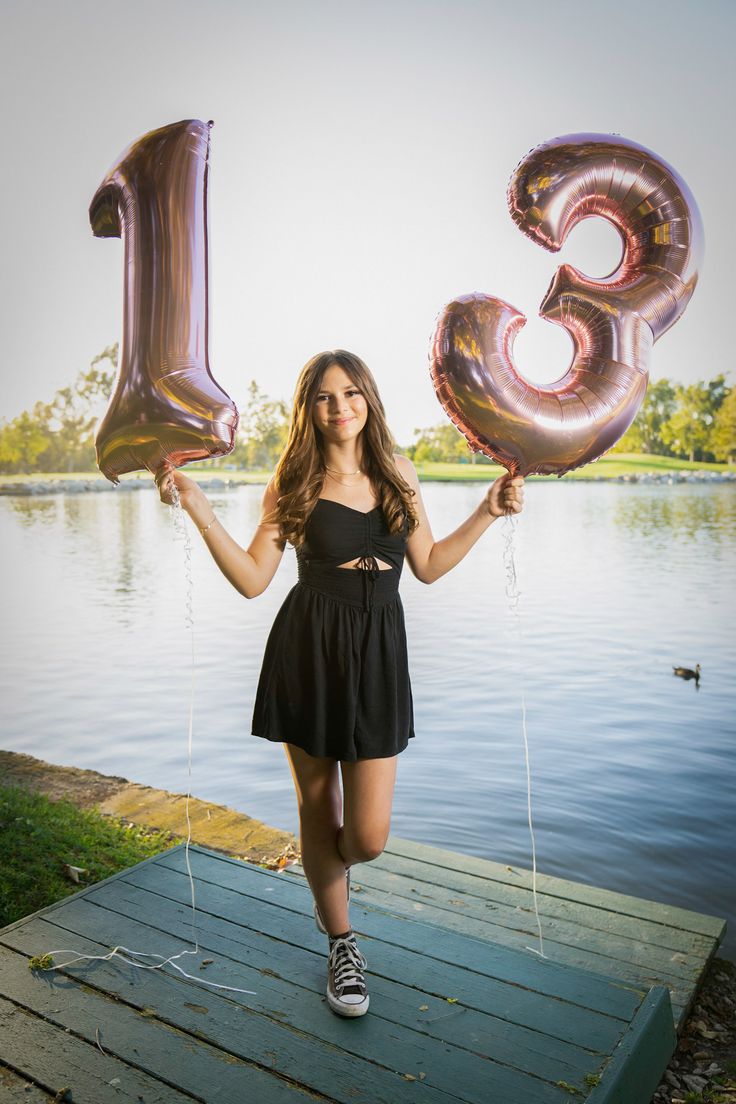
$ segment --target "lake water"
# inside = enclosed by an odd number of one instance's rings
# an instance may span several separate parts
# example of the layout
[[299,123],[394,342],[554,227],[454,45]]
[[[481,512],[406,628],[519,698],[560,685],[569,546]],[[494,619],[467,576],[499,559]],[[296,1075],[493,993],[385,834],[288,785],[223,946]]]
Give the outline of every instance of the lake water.
[[[429,588],[417,581],[406,565],[401,585],[409,642],[417,737],[400,757],[392,823],[394,834],[515,865],[531,867],[522,727],[522,671],[526,704],[538,870],[729,918],[725,953],[736,958],[734,753],[736,748],[735,698],[736,490],[732,485],[630,485],[549,480],[527,483],[525,508],[514,534],[521,638],[509,607],[503,561],[505,520],[496,521],[459,566]],[[184,549],[174,535],[171,513],[152,491],[0,498],[0,520],[5,566],[1,745],[58,763],[93,769],[185,793],[191,643],[185,620]],[[282,746],[250,735],[251,712],[266,636],[279,605],[297,577],[291,548],[265,595],[246,601],[221,577],[198,534],[193,532],[194,623],[196,656],[193,793],[296,833],[298,824],[292,780]],[[452,531],[472,511],[484,492],[478,485],[423,484],[423,494],[436,539]],[[258,521],[261,487],[209,493],[219,516],[236,539],[246,546]],[[700,686],[673,677],[672,665],[702,666]]]

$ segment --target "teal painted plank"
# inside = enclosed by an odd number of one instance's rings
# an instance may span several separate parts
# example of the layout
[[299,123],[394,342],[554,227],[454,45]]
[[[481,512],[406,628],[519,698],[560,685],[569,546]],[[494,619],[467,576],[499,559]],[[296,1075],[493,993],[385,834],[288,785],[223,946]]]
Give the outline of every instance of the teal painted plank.
[[[217,1104],[243,1104],[244,1098],[256,1099],[261,1104],[299,1104],[315,1098],[293,1084],[200,1040],[195,1048],[192,1044],[193,1036],[178,1030],[152,1016],[142,1017],[138,1011],[119,1000],[112,1000],[100,990],[105,968],[90,963],[80,971],[30,972],[27,961],[39,945],[39,936],[30,934],[41,921],[37,919],[7,935],[18,948],[12,951],[0,945],[0,995],[53,1025],[62,1033],[68,1028],[91,1045],[96,1046],[98,1029],[100,1043],[105,1053],[134,1067],[156,1080],[161,1080],[199,1099],[207,1099],[213,1085],[217,1085]],[[126,976],[115,994],[125,1000],[132,985]],[[99,944],[90,945],[85,942],[84,953],[105,954],[108,948]],[[99,990],[68,983],[67,977],[77,978],[83,976]],[[47,925],[42,931],[42,938],[60,934]],[[181,988],[170,994],[177,1004],[182,998]],[[239,1024],[243,1014],[233,1012]],[[102,963],[112,974],[116,968]]]
[[147,1104],[189,1104],[196,1098],[169,1087],[109,1055],[105,1056],[97,1048],[53,1027],[49,1024],[7,1001],[0,999],[0,1054],[5,1062],[29,1079],[43,1086],[48,1092],[55,1093],[62,1087],[72,1088],[74,1104],[141,1104],[141,1098]]
[[[683,1027],[694,1001],[697,988],[717,947],[717,940],[700,935],[669,928],[665,925],[617,914],[606,914],[604,909],[578,905],[545,895],[538,895],[543,929],[548,938],[550,925],[544,913],[570,909],[573,916],[581,909],[588,915],[579,917],[581,925],[593,923],[603,930],[611,917],[616,924],[628,926],[629,931],[641,926],[646,940],[656,938],[661,944],[687,946],[686,940],[693,941],[689,954],[673,951],[671,969],[664,969],[654,947],[651,959],[618,966],[619,958],[609,962],[585,958],[586,954],[600,955],[600,936],[597,928],[589,933],[586,927],[580,926],[583,940],[590,934],[592,946],[577,955],[555,941],[551,946],[561,961],[648,988],[653,985],[666,985],[670,990],[674,1017],[678,1030]],[[409,871],[410,879],[416,877],[446,879],[457,894],[472,885],[473,894],[482,894],[492,898],[510,894],[518,901],[526,901],[525,911],[530,928],[535,927],[531,914],[532,900],[531,890],[520,890],[483,877],[413,859],[398,857],[385,852],[373,863],[362,867],[391,867],[398,884],[403,879],[395,870]],[[497,933],[491,936],[499,942],[514,945],[514,940]],[[432,891],[432,882],[419,881],[417,887],[422,892]],[[689,964],[690,977],[678,977]],[[457,862],[464,863],[467,856],[456,855]],[[375,878],[376,870],[370,870],[368,878]],[[663,912],[671,911],[668,906],[662,906]]]
[[[423,1036],[422,1049],[435,1048],[440,1037],[434,1025],[455,1034],[454,1045],[470,1049],[462,1059],[461,1071],[467,1093],[477,1089],[481,1101],[489,1079],[496,1075],[477,1055],[500,1055],[507,1065],[522,1069],[521,1063],[526,1060],[528,1069],[552,1082],[561,1078],[571,1081],[582,1081],[586,1072],[596,1068],[606,1054],[593,1059],[580,1048],[566,1047],[543,1035],[517,1029],[511,1032],[511,1038],[504,1038],[503,1024],[489,1016],[481,1016],[462,1005],[448,1007],[446,1002],[428,999],[416,991],[392,1022],[385,1014],[387,1003],[371,978],[373,1028],[367,1058],[374,1052],[381,1055],[381,1061],[400,1065],[410,1058],[417,1041],[409,1032],[418,1031]],[[213,981],[257,988],[258,997],[243,997],[233,994],[230,999],[245,1002],[258,1013],[277,1017],[287,1027],[320,1035],[334,1045],[345,1044],[345,1025],[320,1004],[320,997],[301,990],[305,980],[298,969],[291,968],[296,958],[292,956],[283,981],[274,976],[276,969],[282,969],[278,944],[264,960],[264,976],[259,978],[249,954],[249,968],[236,961],[230,963],[219,960],[207,971],[216,970]],[[102,929],[110,942],[122,939],[128,946],[156,948],[157,953],[168,954],[179,949],[172,941],[153,941],[152,932],[134,923],[120,924],[111,929]],[[120,990],[115,979],[119,968],[104,966],[106,984],[126,996],[128,983]],[[421,1054],[410,1068],[423,1070],[429,1076],[432,1070],[423,1067]],[[444,1073],[451,1077],[455,1072],[441,1054]],[[100,915],[92,917],[92,927],[100,931]],[[207,991],[194,999],[209,1004]],[[215,950],[203,946],[202,954],[211,957]],[[429,1005],[425,1013],[419,1012],[420,1003]],[[73,906],[78,914],[82,908],[81,902]],[[355,1035],[349,1035],[351,1046],[355,1047]],[[79,934],[73,937],[74,946],[79,945]],[[620,1027],[613,1044],[620,1036]],[[348,1033],[354,1025],[347,1024]]]
[[[538,873],[537,878],[537,891],[624,915],[650,920],[674,928],[709,936],[719,943],[725,934],[726,922],[721,918],[642,898]],[[520,885],[531,891],[532,886],[532,871],[516,866],[511,873],[505,865],[475,856],[467,855],[390,835],[383,854],[395,855],[451,870],[458,869],[459,860],[464,871],[511,885]]]
[[[519,948],[528,945],[539,946],[534,911],[489,903],[480,896],[459,887],[440,887],[372,869],[368,874],[365,869],[366,864],[352,876],[354,899],[364,905],[397,912],[462,933]],[[546,954],[550,957],[607,975],[614,969],[616,976],[625,977],[620,966],[640,968],[642,978],[655,977],[659,983],[684,984],[688,988],[700,977],[702,958],[690,960],[686,954],[663,949],[652,944],[620,937],[570,921],[562,922],[544,915],[540,902],[540,918]],[[289,876],[304,878],[303,868],[293,865],[283,872]]]
[[[223,997],[195,981],[154,971],[139,971],[106,962],[80,969],[81,964],[59,973],[123,998],[129,1005],[153,1010],[157,1019],[186,1031],[193,1046],[193,1034],[230,1054],[267,1063],[274,1071],[293,1078],[343,1104],[397,1104],[406,1097],[427,1104],[452,1104],[455,1100],[486,1104],[491,1089],[502,1100],[517,1100],[537,1104],[559,1104],[560,1091],[536,1079],[479,1059],[470,1052],[442,1045],[419,1034],[393,1029],[393,1039],[384,1029],[380,1019],[369,1014],[358,1021],[344,1022],[324,1006],[312,1008],[312,1021],[319,1021],[320,1016],[334,1018],[343,1049],[263,1016],[249,1012],[243,1003],[251,998],[233,993]],[[49,923],[37,917],[25,927],[2,936],[24,944],[24,952],[37,954],[54,946]],[[241,971],[233,971],[233,983],[241,984]],[[81,937],[77,934],[72,943],[81,950]],[[394,1070],[385,1067],[392,1059],[398,1063]],[[77,901],[74,907],[78,912],[85,902]],[[404,1079],[409,1072],[417,1081]],[[56,910],[57,918],[66,910]]]
[[[415,1017],[418,1004],[428,1002],[427,1021],[447,1013],[446,996],[461,994],[464,1008],[485,1012],[494,1017],[493,1037],[502,1035],[502,1023],[523,1025],[557,1040],[578,1045],[585,1051],[608,1053],[620,1034],[620,1020],[567,1004],[564,1017],[560,1016],[560,1000],[513,984],[499,983],[483,974],[444,964],[441,975],[437,973],[435,964],[422,955],[397,945],[363,938],[361,944],[370,956],[371,991],[377,996],[371,1010],[391,1004],[387,1014],[400,1022],[406,1017]],[[279,940],[279,956],[286,959],[284,968],[288,976],[295,976],[300,964],[291,957],[292,945],[319,956],[317,988],[322,991],[326,943],[311,925],[306,932],[304,922],[293,918],[284,909],[271,910],[265,921],[266,937],[256,930],[246,928],[246,910],[241,899],[228,903],[222,897],[231,891],[218,891],[215,907],[220,916],[213,917],[202,911],[202,902],[198,916],[200,942],[233,958],[253,962],[256,954],[274,955],[269,936]],[[156,922],[164,932],[177,930],[181,938],[186,939],[190,930],[188,913],[183,898],[180,906],[164,910],[162,902],[157,908]],[[127,901],[124,887],[115,887],[116,899],[107,903],[130,916],[137,916],[141,907],[150,906],[149,898],[131,885]],[[443,995],[437,997],[426,991],[429,981],[436,988],[442,978]],[[397,977],[405,984],[397,990]],[[233,923],[226,918],[231,915],[237,918]],[[94,918],[87,923],[100,923]]]
[[[505,884],[469,873],[461,869],[451,870],[384,853],[372,862],[359,865],[355,872],[357,880],[380,892],[401,892],[403,886],[415,886],[414,897],[426,895],[429,900],[440,904],[464,894],[470,905],[475,904],[488,915],[490,909],[492,921],[520,930],[531,914],[533,927],[533,890]],[[679,955],[694,955],[697,960],[707,957],[714,950],[713,938],[633,917],[538,892],[537,901],[541,918],[550,929],[559,933],[563,942],[570,942],[576,932],[583,932],[592,944],[607,942],[625,955],[630,948],[641,948],[641,953],[661,957],[662,961],[680,962]],[[689,977],[687,966],[680,968],[680,976]]]
[[[645,989],[655,985],[666,985],[671,991],[673,1006],[678,1014],[691,1000],[703,968],[702,962],[693,965],[688,972],[690,976],[683,978],[664,968],[663,955],[652,947],[649,961],[646,946],[630,943],[625,949],[613,939],[608,940],[581,927],[573,937],[563,932],[564,940],[575,938],[575,944],[555,938],[558,930],[554,922],[541,918],[545,953],[552,961],[594,973]],[[439,926],[443,929],[520,951],[527,946],[538,947],[535,919],[525,914],[528,931],[512,929],[479,916],[480,909],[471,907],[458,912],[432,905],[430,895],[425,896],[419,909],[412,900],[403,895],[388,891],[371,892],[361,871],[354,876],[351,913],[359,901],[362,908],[383,910],[393,915]],[[284,874],[305,881],[301,868],[290,867]],[[609,949],[630,954],[632,958],[616,957],[608,953]],[[590,946],[585,944],[591,937],[595,942]]]
[[665,990],[658,988],[650,991],[629,1028],[603,1071],[600,1082],[590,1095],[587,1104],[649,1104],[677,1044],[677,1039]]
[[[410,1055],[427,1078],[407,1082],[400,1069],[382,1070],[400,1080],[400,1096],[370,1082],[370,1096],[350,1091],[344,1101],[398,1104],[407,1088],[424,1102],[461,1100],[476,1104],[497,1100],[506,1104],[549,1104],[571,1098],[549,1081],[556,1076],[587,1094],[585,1074],[602,1073],[598,1094],[618,1080],[630,1096],[610,1096],[611,1104],[640,1104],[625,1086],[654,1075],[656,1088],[673,1048],[663,1057],[673,1029],[666,990],[641,991],[634,985],[619,986],[603,977],[571,970],[528,953],[501,947],[411,917],[395,918],[380,905],[381,893],[369,908],[352,898],[363,924],[353,922],[371,964],[379,954],[381,974],[370,979],[371,994],[380,992],[382,1011],[349,1023],[333,1015],[320,998],[321,1022],[315,1015],[315,993],[323,993],[327,940],[313,927],[311,894],[303,879],[260,869],[195,846],[189,850],[196,879],[200,944],[223,956],[212,966],[233,984],[261,991],[264,1003],[254,1011],[238,1002],[257,1004],[258,997],[232,994],[222,998],[196,980],[166,977],[159,971],[136,971],[107,963],[94,965],[95,978],[85,975],[85,985],[103,983],[98,999],[144,1000],[146,985],[164,991],[171,1014],[170,1026],[188,1032],[195,1045],[221,1046],[219,1039],[207,1040],[197,1019],[181,1028],[187,1004],[211,1007],[221,1001],[242,1016],[267,1021],[275,1062],[274,1031],[308,1038],[312,1049],[328,1046],[328,1054],[360,1039],[367,1057],[346,1053],[347,1070],[363,1059],[376,1073],[375,1055]],[[75,947],[88,929],[90,950],[118,942],[151,948],[140,939],[166,939],[166,952],[181,950],[191,934],[191,910],[183,847],[175,848],[40,912],[30,927],[26,919],[0,932],[5,942],[37,940],[36,953],[51,949],[47,935],[70,936]],[[452,868],[413,857],[425,877],[440,881]],[[430,1007],[411,1024],[406,1014],[419,999]],[[378,870],[382,857],[361,867],[390,880],[396,872]],[[587,1042],[608,1035],[608,1047],[585,1049],[578,1027]],[[325,1042],[320,1035],[326,1025],[345,1036]],[[441,991],[425,994],[427,977],[439,978]],[[299,1008],[295,1023],[288,1020],[289,993]],[[182,986],[196,994],[193,1000],[181,1002]],[[554,1013],[539,1017],[539,1010],[555,1001]],[[458,1004],[449,1007],[444,997],[459,992]],[[590,1097],[591,1104],[610,1104],[607,1096]],[[161,929],[137,923],[140,915]],[[539,1026],[529,1025],[535,1010]],[[442,1080],[451,1054],[449,1076]],[[238,1058],[237,1046],[226,1051]],[[568,990],[561,1002],[558,989]],[[235,1042],[241,1042],[242,1021]]]
[[46,1092],[0,1062],[0,1100],[5,1104],[52,1104],[53,1098],[51,1094]]
[[[421,953],[435,960],[474,970],[500,981],[523,986],[594,1011],[629,1019],[644,993],[620,983],[614,986],[604,977],[573,969],[531,953],[486,943],[444,930],[438,943],[436,926],[413,919],[396,919],[388,913],[362,909],[359,901],[351,902],[351,913],[354,930]],[[266,892],[273,902],[293,910],[295,906],[293,879],[232,861],[198,849],[189,853],[192,869],[203,890],[207,883],[246,894],[250,899],[249,909],[257,909]],[[129,872],[126,879],[155,892],[164,868],[172,869],[186,879],[183,851],[163,855],[157,868]],[[262,889],[263,874],[271,876],[271,884]],[[175,890],[179,899],[183,899],[183,888]],[[306,906],[311,912],[311,893]]]
[[[529,1046],[541,1057],[584,1069],[588,1053],[608,1054],[620,1036],[622,1020],[567,1004],[564,1017],[560,1015],[561,1001],[512,984],[500,983],[482,974],[444,964],[440,975],[424,956],[391,943],[366,939],[360,940],[369,957],[370,989],[374,998],[370,1010],[397,1023],[408,1023],[435,1037],[457,1042],[457,1019],[449,1015],[446,998],[427,992],[428,981],[436,986],[441,978],[445,995],[462,994],[463,1019],[475,1028],[473,1013],[481,1013],[480,1027],[488,1026],[488,1056],[510,1063],[523,1059]],[[198,916],[199,943],[209,953],[220,953],[241,964],[239,977],[251,979],[247,987],[263,991],[264,984],[273,985],[273,957],[277,955],[282,976],[321,993],[324,986],[325,939],[313,926],[277,907],[262,911],[260,921],[267,935],[245,925],[255,923],[250,904],[222,889],[214,903],[216,917],[203,910],[208,905],[200,900]],[[149,925],[155,923],[161,931],[186,941],[192,932],[182,884],[180,904],[162,898],[152,911],[149,894],[132,885],[121,884],[106,891],[104,905],[134,919],[145,909]],[[94,936],[103,922],[95,915],[87,915],[62,913],[55,919]],[[244,966],[265,971],[265,979],[243,973]],[[293,993],[287,992],[287,1007],[293,1004]],[[420,1015],[416,1014],[421,1003],[429,1007]],[[318,962],[316,975],[313,966],[315,954]]]

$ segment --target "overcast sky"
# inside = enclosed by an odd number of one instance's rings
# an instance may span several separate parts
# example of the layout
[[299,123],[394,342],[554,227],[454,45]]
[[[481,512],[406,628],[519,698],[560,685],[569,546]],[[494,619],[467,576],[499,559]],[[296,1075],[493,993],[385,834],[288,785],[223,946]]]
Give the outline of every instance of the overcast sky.
[[214,377],[240,405],[252,378],[271,396],[291,399],[298,370],[313,353],[341,345],[363,356],[376,376],[398,442],[408,444],[415,429],[444,419],[428,373],[429,340],[440,309],[457,295],[479,290],[510,301],[530,319],[515,345],[518,370],[537,383],[560,378],[572,349],[564,331],[537,318],[538,305],[561,258],[596,276],[609,272],[620,253],[616,233],[607,225],[590,219],[576,230],[561,255],[547,254],[517,231],[506,210],[508,176],[527,150],[556,135],[580,131],[622,134],[658,152],[688,180],[706,224],[706,258],[699,286],[682,320],[655,345],[650,375],[689,382],[731,369],[734,152],[733,142],[735,5],[729,0],[561,0],[515,4],[473,0],[281,0],[277,3],[224,0],[128,0],[122,5],[76,0],[1,0],[0,85],[6,109],[2,164],[2,416],[11,417],[66,384],[121,333],[123,250],[119,240],[92,238],[87,207],[102,177],[127,144],[151,130],[185,118],[213,119],[210,189],[210,362]]

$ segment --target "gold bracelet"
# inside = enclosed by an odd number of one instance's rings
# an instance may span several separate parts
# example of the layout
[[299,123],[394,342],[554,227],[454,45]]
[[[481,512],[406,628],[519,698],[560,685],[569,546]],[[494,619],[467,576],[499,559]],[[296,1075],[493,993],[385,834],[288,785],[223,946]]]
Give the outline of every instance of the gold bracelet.
[[200,531],[202,534],[206,533],[217,520],[216,515],[212,520],[206,527],[202,528],[200,526]]

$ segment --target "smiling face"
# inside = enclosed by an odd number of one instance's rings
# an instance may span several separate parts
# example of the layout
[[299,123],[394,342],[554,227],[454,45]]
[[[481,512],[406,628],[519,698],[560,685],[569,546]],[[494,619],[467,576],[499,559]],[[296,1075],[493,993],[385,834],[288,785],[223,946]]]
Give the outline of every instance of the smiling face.
[[342,367],[333,363],[323,373],[320,388],[315,397],[312,410],[312,418],[317,429],[323,434],[325,441],[340,444],[358,437],[367,422],[368,414],[368,404],[361,390]]

